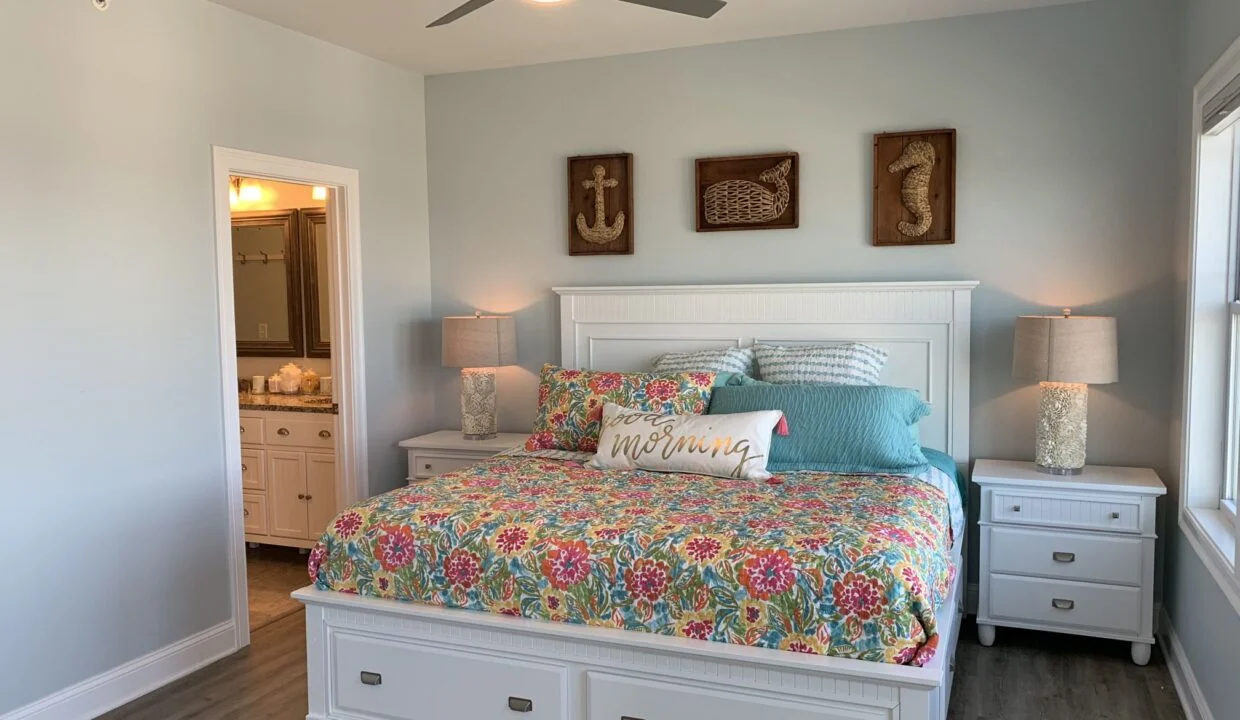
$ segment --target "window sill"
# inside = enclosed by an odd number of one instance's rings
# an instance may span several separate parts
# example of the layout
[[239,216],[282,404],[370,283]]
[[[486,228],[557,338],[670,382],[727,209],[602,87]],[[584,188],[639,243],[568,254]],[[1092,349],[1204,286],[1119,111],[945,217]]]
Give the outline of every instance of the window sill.
[[1196,553],[1231,603],[1235,611],[1240,615],[1240,580],[1235,571],[1235,551],[1236,547],[1235,526],[1230,516],[1220,509],[1184,508],[1181,517],[1181,529]]

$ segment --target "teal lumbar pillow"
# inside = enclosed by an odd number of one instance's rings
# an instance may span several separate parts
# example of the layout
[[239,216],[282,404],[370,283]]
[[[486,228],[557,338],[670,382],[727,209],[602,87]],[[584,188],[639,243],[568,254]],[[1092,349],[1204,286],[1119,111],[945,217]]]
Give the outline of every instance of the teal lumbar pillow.
[[917,423],[931,412],[915,390],[885,386],[784,385],[754,384],[714,388],[709,409],[710,415],[775,410],[783,411],[787,425],[787,436],[775,435],[767,468],[770,472],[789,472],[799,470],[848,473],[918,474],[929,470],[929,463],[920,446]]

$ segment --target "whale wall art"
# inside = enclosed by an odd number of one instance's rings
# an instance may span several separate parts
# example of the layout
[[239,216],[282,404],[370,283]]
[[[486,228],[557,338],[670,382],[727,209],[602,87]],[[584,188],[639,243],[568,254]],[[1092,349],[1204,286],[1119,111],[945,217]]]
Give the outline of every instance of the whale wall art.
[[630,255],[634,253],[633,208],[633,154],[569,157],[568,162],[569,206],[569,254],[574,256],[587,255]]
[[770,229],[790,229],[799,227],[799,156],[796,152],[765,155],[697,159],[696,164],[697,232]]
[[874,244],[878,246],[953,244],[955,240],[955,218],[956,130],[939,130],[876,134],[874,141],[874,191],[873,208]]

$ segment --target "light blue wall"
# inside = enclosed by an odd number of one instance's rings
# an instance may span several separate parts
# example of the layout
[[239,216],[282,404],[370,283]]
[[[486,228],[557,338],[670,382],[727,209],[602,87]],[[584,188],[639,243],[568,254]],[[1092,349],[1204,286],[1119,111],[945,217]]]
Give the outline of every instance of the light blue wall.
[[[512,431],[528,430],[536,403],[536,372],[542,363],[560,359],[555,285],[946,279],[980,279],[974,302],[972,442],[973,457],[1029,458],[1033,450],[1037,389],[1010,378],[1013,317],[1072,305],[1079,311],[1118,315],[1122,360],[1119,384],[1093,388],[1090,403],[1090,460],[1167,468],[1172,396],[1174,278],[1169,270],[1173,221],[1179,8],[1163,0],[1100,0],[1052,8],[428,78],[427,85],[434,308],[436,316],[478,309],[516,313],[521,366],[500,373],[501,426]],[[957,245],[943,247],[877,248],[871,246],[872,133],[883,131],[954,126],[959,131]],[[693,232],[693,158],[777,150],[801,152],[801,226],[799,230],[701,234]],[[569,155],[617,151],[635,153],[635,256],[580,258],[567,256],[564,162]],[[447,370],[440,377],[435,414],[444,428],[458,424],[457,381]]]
[[[1236,681],[1240,663],[1240,617],[1174,521],[1168,522],[1164,603],[1188,661],[1215,718],[1230,718],[1240,716],[1240,682]],[[1191,181],[1192,88],[1240,34],[1240,3],[1235,0],[1188,0],[1183,3],[1181,85],[1178,102],[1180,124],[1176,144],[1179,151],[1178,184],[1180,189],[1176,253],[1174,259],[1177,287],[1175,313],[1177,343],[1173,384],[1178,393],[1183,383],[1184,319],[1190,246],[1189,211]],[[1182,405],[1178,397],[1173,406],[1172,465],[1178,478]],[[1179,492],[1168,499],[1169,517],[1174,519]]]
[[213,232],[211,145],[216,144],[358,168],[361,174],[365,324],[371,466],[380,489],[398,484],[405,473],[395,441],[428,425],[416,410],[431,403],[418,369],[431,356],[418,336],[430,313],[423,78],[200,0],[124,0],[102,15],[85,0],[10,0],[0,5],[0,335],[6,411],[0,423],[0,545],[6,557],[0,604],[0,714],[222,622],[229,614],[226,511]]

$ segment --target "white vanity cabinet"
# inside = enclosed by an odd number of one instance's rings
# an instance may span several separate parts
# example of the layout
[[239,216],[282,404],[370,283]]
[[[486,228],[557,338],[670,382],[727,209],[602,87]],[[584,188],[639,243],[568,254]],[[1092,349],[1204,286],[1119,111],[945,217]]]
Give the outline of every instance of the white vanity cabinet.
[[336,416],[332,414],[243,410],[241,414],[242,472],[246,538],[248,542],[306,548],[313,547],[338,510],[335,454]]

